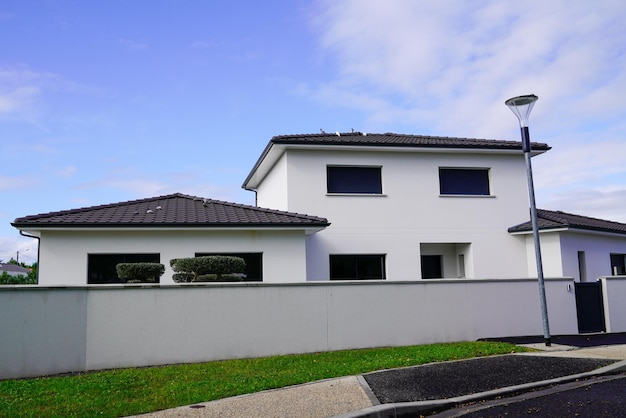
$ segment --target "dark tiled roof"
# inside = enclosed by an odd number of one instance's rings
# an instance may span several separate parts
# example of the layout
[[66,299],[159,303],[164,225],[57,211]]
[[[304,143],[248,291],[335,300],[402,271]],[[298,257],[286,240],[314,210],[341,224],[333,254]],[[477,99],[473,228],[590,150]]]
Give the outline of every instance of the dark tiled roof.
[[[337,145],[368,146],[389,146],[435,148],[463,148],[486,149],[523,149],[520,141],[512,141],[466,138],[398,134],[394,133],[374,134],[356,132],[349,133],[329,133],[274,136],[269,144]],[[550,149],[547,144],[532,142],[532,150],[546,151]]]
[[16,219],[12,224],[16,228],[75,227],[202,227],[240,227],[244,226],[259,227],[324,227],[330,224],[323,218],[215,200],[191,196],[178,193],[169,195],[125,202],[76,209],[28,216]]
[[[554,211],[538,209],[537,212],[538,229],[543,230],[566,228],[578,229],[622,234],[626,234],[626,224],[594,218],[567,213],[560,211]],[[532,230],[531,220],[512,227],[507,230],[510,232],[523,232]]]
[[25,268],[21,266],[9,263],[0,263],[0,271],[3,271],[15,273],[21,273],[28,274],[31,270],[27,268]]

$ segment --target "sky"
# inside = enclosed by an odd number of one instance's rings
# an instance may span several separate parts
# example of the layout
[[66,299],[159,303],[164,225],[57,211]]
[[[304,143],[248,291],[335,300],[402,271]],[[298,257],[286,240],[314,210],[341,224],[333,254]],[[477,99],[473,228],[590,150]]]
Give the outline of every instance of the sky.
[[9,224],[17,217],[182,192],[191,195],[254,205],[254,195],[240,187],[272,135],[355,131],[520,140],[519,123],[503,102],[511,97],[533,93],[539,96],[530,118],[530,139],[552,145],[551,151],[532,159],[537,206],[626,223],[626,1],[529,0],[521,2],[494,0],[259,0],[112,0],[100,3],[75,0],[0,0],[0,260],[37,261],[36,241],[22,236]]

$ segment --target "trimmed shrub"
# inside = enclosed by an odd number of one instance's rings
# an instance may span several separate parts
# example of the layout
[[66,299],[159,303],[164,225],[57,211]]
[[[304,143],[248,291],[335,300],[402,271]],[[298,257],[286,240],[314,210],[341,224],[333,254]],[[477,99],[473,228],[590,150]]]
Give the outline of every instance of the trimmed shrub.
[[215,281],[239,281],[243,280],[246,265],[244,260],[240,257],[228,256],[201,256],[203,257],[182,258],[170,260],[170,265],[176,273],[172,276],[175,282],[192,282]]
[[146,262],[142,263],[120,263],[116,265],[117,274],[120,279],[125,279],[127,283],[151,283],[158,282],[160,277],[165,272],[165,265],[158,263],[149,263]]

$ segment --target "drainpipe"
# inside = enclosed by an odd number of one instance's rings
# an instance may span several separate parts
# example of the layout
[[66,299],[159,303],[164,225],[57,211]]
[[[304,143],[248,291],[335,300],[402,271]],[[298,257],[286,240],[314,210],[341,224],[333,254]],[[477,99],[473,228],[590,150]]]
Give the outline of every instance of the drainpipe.
[[39,280],[40,260],[40,237],[28,234],[20,230],[19,232],[22,236],[35,239],[38,241],[37,248],[37,274],[36,272],[37,285],[39,284]]

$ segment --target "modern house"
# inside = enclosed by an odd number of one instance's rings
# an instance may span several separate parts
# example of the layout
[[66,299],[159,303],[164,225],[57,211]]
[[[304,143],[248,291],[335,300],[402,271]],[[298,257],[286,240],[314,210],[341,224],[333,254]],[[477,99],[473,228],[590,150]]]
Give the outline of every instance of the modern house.
[[[519,224],[528,218],[528,199],[524,158],[520,142],[493,140],[353,132],[349,133],[278,136],[271,139],[242,185],[256,194],[256,207],[177,194],[18,218],[11,224],[26,234],[39,238],[39,285],[77,285],[119,282],[113,267],[119,262],[156,261],[167,266],[160,283],[173,283],[169,259],[214,254],[242,256],[247,262],[247,281],[290,282],[369,279],[395,281],[447,278],[487,279],[512,279],[536,276],[529,224]],[[626,225],[557,212],[540,211],[544,259],[546,276],[567,277],[592,281],[598,276],[623,273],[626,250]],[[544,143],[532,143],[533,157],[551,149]]]
[[[531,273],[525,256],[526,246],[524,238],[510,235],[507,228],[528,217],[528,201],[524,158],[520,142],[408,135],[348,133],[286,136],[273,137],[242,186],[257,193],[257,205],[290,211],[312,213],[328,218],[333,225],[307,238],[307,280],[360,279],[411,280],[433,278],[511,278],[528,277]],[[534,143],[534,156],[546,152],[550,146]]]

